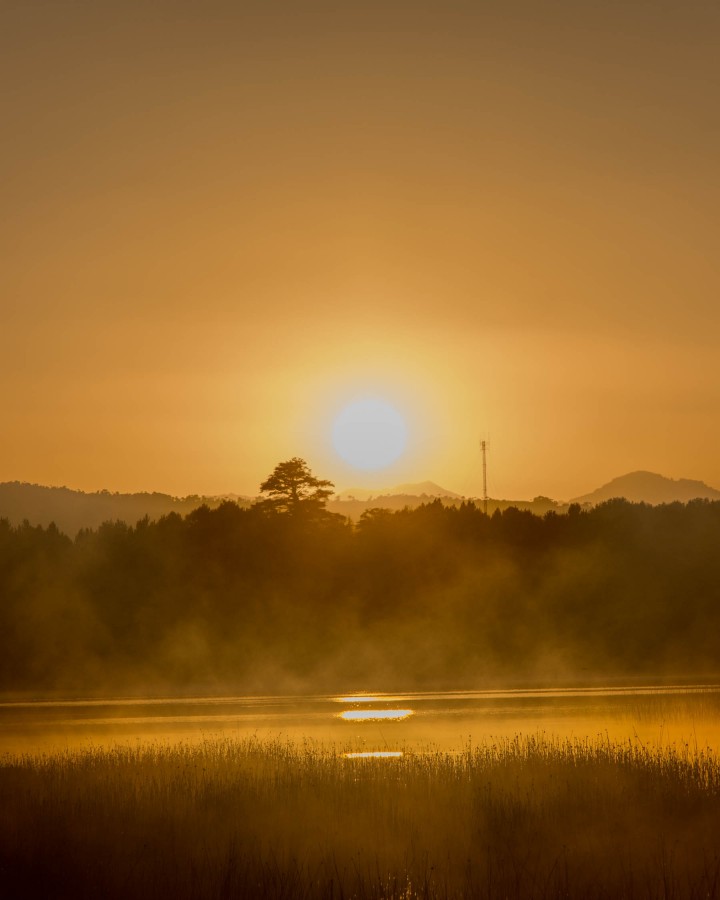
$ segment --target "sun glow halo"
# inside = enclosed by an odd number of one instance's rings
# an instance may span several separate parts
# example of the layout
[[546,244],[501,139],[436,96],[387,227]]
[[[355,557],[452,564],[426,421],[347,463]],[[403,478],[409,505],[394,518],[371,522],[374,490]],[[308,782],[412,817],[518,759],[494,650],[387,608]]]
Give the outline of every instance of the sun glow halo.
[[335,450],[343,460],[356,468],[370,471],[386,467],[397,460],[405,450],[407,443],[407,428],[404,418],[391,404],[379,399],[363,399],[346,406],[335,419],[332,430],[332,440]]

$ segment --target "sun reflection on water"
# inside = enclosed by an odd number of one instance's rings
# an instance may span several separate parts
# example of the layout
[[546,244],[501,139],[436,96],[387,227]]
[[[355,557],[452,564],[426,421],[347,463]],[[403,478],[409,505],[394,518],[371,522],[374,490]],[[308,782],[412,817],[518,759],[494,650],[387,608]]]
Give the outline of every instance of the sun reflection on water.
[[348,721],[366,721],[389,720],[400,720],[405,719],[414,714],[414,710],[410,709],[383,709],[385,710],[372,709],[364,710],[348,710],[339,714],[339,717]]
[[357,695],[352,695],[344,697],[335,697],[333,702],[342,703],[370,703],[381,702],[389,698],[362,694]]

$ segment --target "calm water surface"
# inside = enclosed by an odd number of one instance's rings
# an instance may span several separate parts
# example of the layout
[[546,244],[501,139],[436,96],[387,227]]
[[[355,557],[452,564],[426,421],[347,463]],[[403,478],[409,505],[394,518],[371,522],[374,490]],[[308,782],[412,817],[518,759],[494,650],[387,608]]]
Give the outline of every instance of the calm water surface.
[[700,749],[720,747],[720,686],[699,685],[690,687],[599,688],[585,689],[385,694],[340,696],[195,698],[191,699],[133,699],[46,701],[0,704],[0,754],[38,753],[57,749],[153,741],[201,741],[218,736],[320,741],[354,754],[396,755],[411,749],[457,750],[482,741],[522,734],[545,734],[559,737],[637,739],[650,744],[689,744]]

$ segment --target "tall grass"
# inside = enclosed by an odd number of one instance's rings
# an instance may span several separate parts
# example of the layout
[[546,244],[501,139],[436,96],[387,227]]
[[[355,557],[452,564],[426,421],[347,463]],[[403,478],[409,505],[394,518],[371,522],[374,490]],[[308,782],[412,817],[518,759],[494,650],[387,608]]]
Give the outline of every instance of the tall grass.
[[25,898],[123,898],[188,900],[202,898],[404,898],[704,898],[720,896],[720,766],[712,752],[683,747],[654,749],[637,742],[559,741],[539,736],[482,744],[455,754],[432,752],[409,754],[401,759],[347,759],[334,750],[307,743],[209,740],[199,745],[141,745],[5,759],[0,769],[0,897],[21,900]]

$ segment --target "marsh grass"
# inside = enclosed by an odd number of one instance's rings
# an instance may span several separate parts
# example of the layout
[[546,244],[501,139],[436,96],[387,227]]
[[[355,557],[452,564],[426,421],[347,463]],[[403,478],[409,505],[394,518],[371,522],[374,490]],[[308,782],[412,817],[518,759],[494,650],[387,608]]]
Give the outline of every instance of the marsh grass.
[[712,752],[683,747],[650,748],[639,742],[559,741],[539,735],[466,747],[459,753],[424,752],[393,759],[349,759],[322,745],[216,739],[199,744],[155,744],[9,758],[0,767],[0,895],[5,898],[138,898],[260,898],[403,898],[704,898],[720,896],[720,765]]

